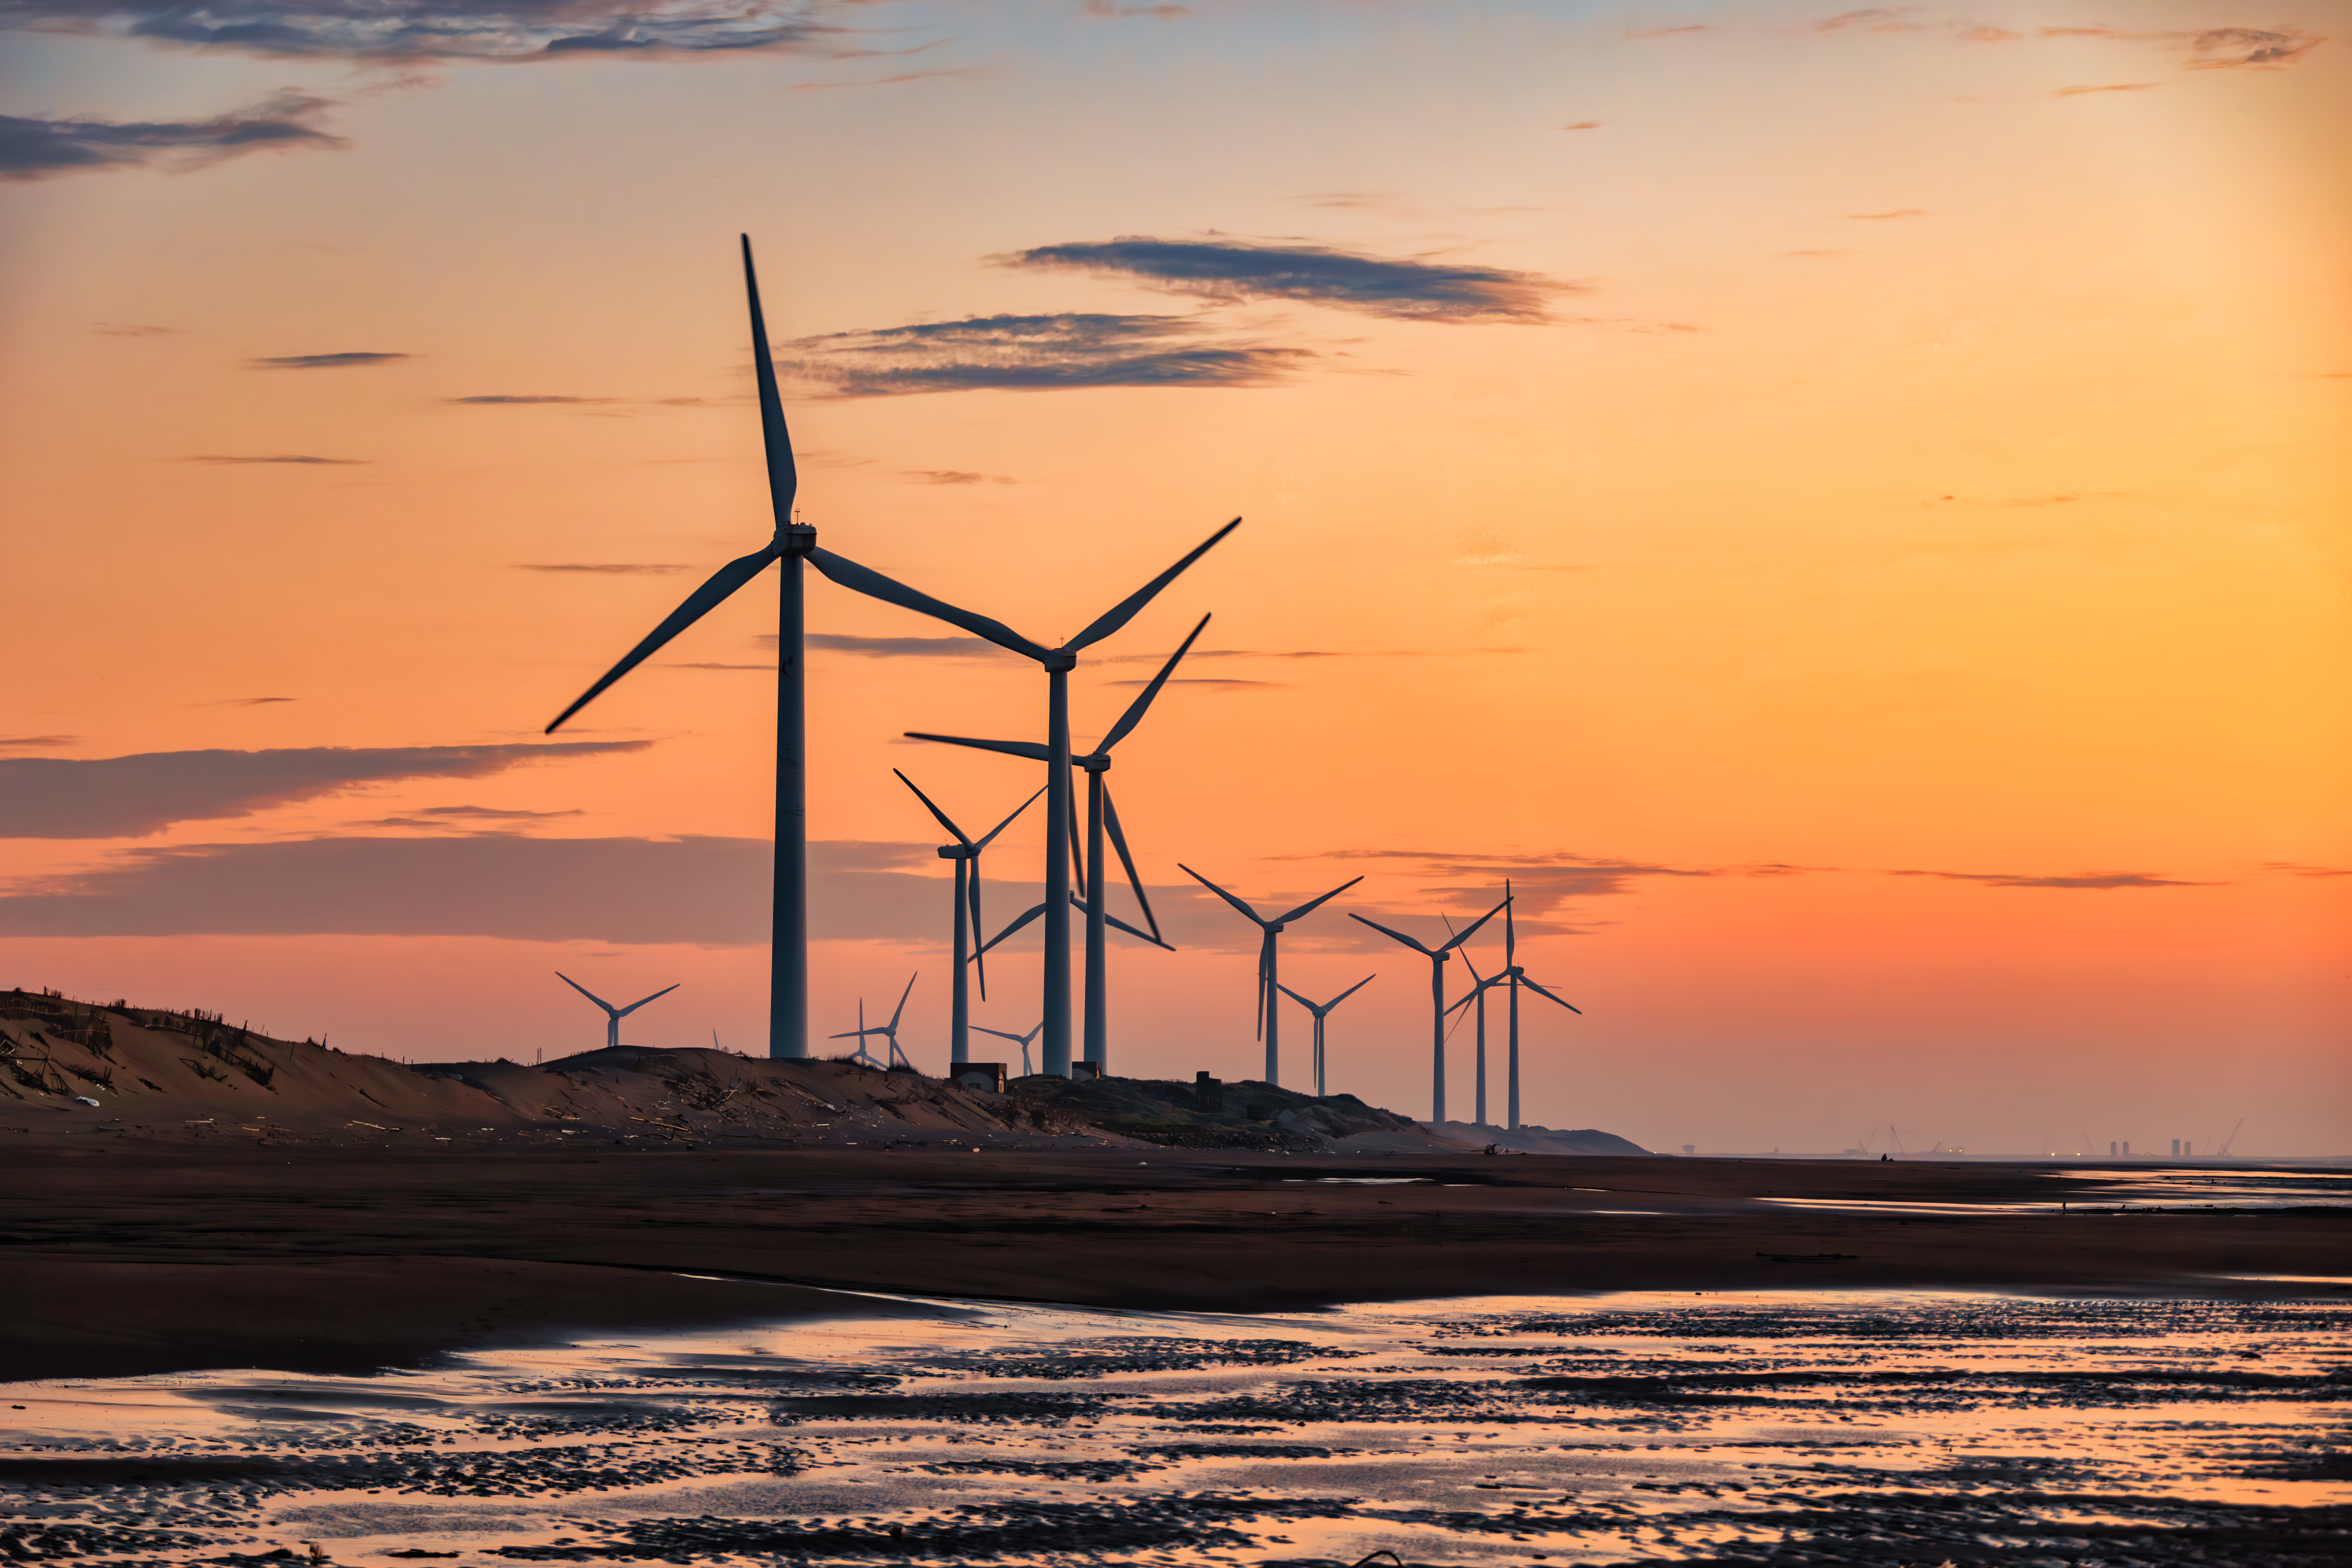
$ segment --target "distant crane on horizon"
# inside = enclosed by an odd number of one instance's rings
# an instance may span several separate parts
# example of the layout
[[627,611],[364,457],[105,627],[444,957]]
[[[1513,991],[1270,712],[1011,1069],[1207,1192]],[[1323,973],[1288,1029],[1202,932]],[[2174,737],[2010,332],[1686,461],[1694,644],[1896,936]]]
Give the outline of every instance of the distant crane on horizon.
[[682,982],[625,1006],[617,1006],[605,1001],[560,972],[555,972],[560,978],[607,1014],[607,1031],[605,1048],[614,1049],[620,1047],[619,1023],[622,1018],[651,1002],[679,988]]

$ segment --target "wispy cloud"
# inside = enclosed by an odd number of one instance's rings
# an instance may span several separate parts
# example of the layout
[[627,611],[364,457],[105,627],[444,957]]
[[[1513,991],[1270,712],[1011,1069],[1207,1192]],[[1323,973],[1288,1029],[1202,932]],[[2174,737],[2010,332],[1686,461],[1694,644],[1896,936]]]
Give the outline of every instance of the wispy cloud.
[[58,747],[76,743],[81,737],[67,734],[47,734],[40,735],[0,736],[0,749],[28,749]]
[[1311,351],[1211,337],[1209,323],[1195,317],[1065,313],[1036,316],[1003,315],[804,338],[784,346],[793,371],[838,397],[866,397],[974,390],[1047,391],[1098,387],[1255,387],[1277,384],[1317,357]]
[[257,358],[248,362],[251,368],[269,370],[303,370],[363,367],[387,364],[416,357],[405,353],[365,351],[344,351],[324,353]]
[[260,696],[215,700],[190,705],[198,707],[219,706],[242,707],[255,707],[292,702],[299,700],[292,697],[283,696]]
[[1628,31],[1625,37],[1630,39],[1643,39],[1693,36],[1720,30],[1716,25],[1703,24],[1689,24]]
[[2297,27],[2277,30],[2229,26],[2201,30],[2190,36],[2189,69],[2207,69],[2284,67],[2295,63],[2324,41],[2324,37]]
[[584,812],[578,808],[554,811],[496,808],[469,805],[457,805],[421,808],[414,812],[352,824],[358,827],[408,828],[443,832],[460,831],[512,831],[530,827],[543,822],[583,816]]
[[478,778],[523,764],[642,750],[652,743],[639,741],[377,748],[323,747],[249,751],[200,750],[80,760],[41,758],[0,759],[0,838],[133,838],[160,832],[176,822],[245,817],[264,810],[374,784],[415,778]]
[[2138,889],[2221,886],[2226,884],[2174,879],[2149,873],[2084,873],[2073,875],[2032,875],[1973,873],[1933,870],[1902,869],[1888,871],[1888,875],[1972,882],[1991,887],[2037,889],[2105,890]]
[[185,329],[159,325],[98,322],[92,325],[91,331],[101,335],[142,338],[178,334]]
[[1188,6],[1177,4],[1138,4],[1125,3],[1121,0],[1084,0],[1084,8],[1087,14],[1097,16],[1114,18],[1145,17],[1162,20],[1179,19],[1192,15]]
[[688,570],[683,563],[519,563],[512,569],[548,574],[667,574]]
[[597,405],[615,404],[623,400],[613,398],[552,395],[477,395],[446,398],[442,401],[457,405]]
[[[805,633],[803,641],[809,648],[877,658],[966,658],[988,656],[1000,651],[982,638],[965,637],[867,637],[842,634]],[[759,640],[772,648],[777,645],[774,636],[764,636]]]
[[984,483],[1013,484],[1019,482],[1009,477],[985,474],[973,471],[941,469],[901,470],[902,476],[919,483],[933,485],[961,486]]
[[[1341,650],[1276,650],[1226,648],[1193,649],[1186,655],[1187,662],[1225,658],[1254,659],[1318,659],[1341,658],[1433,658],[1519,654],[1526,648],[1497,647],[1444,650],[1387,649]],[[1164,652],[1098,656],[1088,660],[1091,664],[1160,663],[1169,656]]]
[[1919,8],[1915,6],[1862,8],[1836,15],[1815,24],[1815,30],[1821,34],[1915,32],[1933,29],[1940,24],[1922,18]]
[[2129,82],[2100,85],[2074,85],[2063,87],[2054,90],[2053,96],[2064,97],[2105,93],[2131,92],[2156,89],[2164,84],[2154,82]]
[[1228,239],[1168,240],[1147,237],[1122,237],[1113,240],[1046,246],[992,258],[1002,265],[1130,276],[1152,287],[1225,302],[1255,299],[1297,300],[1395,319],[1459,323],[1537,323],[1548,321],[1547,297],[1576,287],[1533,274],[1469,265],[1378,257],[1318,245],[1252,242]]
[[1601,128],[1604,122],[1594,121],[1585,121],[1570,123],[1558,128],[1564,131],[1582,131]]
[[[184,172],[254,152],[341,147],[345,142],[312,123],[333,106],[331,101],[289,90],[247,108],[202,120],[173,121],[115,121],[89,119],[0,116],[0,179],[34,180],[63,174],[152,166]],[[119,335],[149,335],[165,329],[119,329]]]
[[372,460],[332,458],[307,455],[271,455],[264,456],[222,455],[195,455],[177,460],[187,462],[215,465],[364,466]]
[[819,19],[827,8],[814,0],[561,0],[548,5],[521,0],[13,0],[0,15],[0,25],[43,31],[95,33],[267,57],[416,63],[465,60],[521,62],[586,57],[665,58],[820,47],[841,29]]
[[2352,869],[2283,862],[2267,862],[2261,867],[2263,870],[2312,878],[2328,878],[2352,876]]

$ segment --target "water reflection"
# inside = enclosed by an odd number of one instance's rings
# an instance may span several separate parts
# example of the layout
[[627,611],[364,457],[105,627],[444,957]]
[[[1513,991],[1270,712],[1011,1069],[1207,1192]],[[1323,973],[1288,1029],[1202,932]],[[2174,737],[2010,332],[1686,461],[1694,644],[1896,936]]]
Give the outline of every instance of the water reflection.
[[2343,1417],[2352,1388],[2346,1302],[2073,1301],[1901,1291],[1448,1300],[1251,1318],[940,1304],[927,1321],[842,1319],[751,1331],[466,1356],[438,1369],[344,1380],[251,1372],[11,1386],[0,1473],[11,1494],[0,1546],[12,1559],[235,1563],[316,1546],[334,1562],[975,1563],[1349,1564],[1381,1548],[1413,1562],[2302,1563],[2336,1562],[2352,1514]]

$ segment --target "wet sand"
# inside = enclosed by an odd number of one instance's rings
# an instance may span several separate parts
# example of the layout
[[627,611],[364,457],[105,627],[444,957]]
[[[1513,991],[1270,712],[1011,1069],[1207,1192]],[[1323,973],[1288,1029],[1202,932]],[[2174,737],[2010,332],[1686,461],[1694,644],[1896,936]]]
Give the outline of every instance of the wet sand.
[[[1924,1288],[2250,1298],[2340,1289],[2231,1278],[2340,1276],[2352,1251],[2352,1207],[2216,1208],[2192,1186],[2162,1205],[2053,1165],[1625,1158],[1281,1156],[1145,1151],[575,1151],[425,1153],[139,1142],[126,1138],[22,1144],[0,1152],[0,1234],[11,1310],[0,1322],[0,1378],[121,1375],[238,1364],[324,1373],[419,1363],[443,1352],[700,1325],[784,1321],[819,1308],[799,1287],[1153,1310],[1258,1311],[1438,1296],[1810,1288]],[[931,1311],[877,1300],[874,1311]]]

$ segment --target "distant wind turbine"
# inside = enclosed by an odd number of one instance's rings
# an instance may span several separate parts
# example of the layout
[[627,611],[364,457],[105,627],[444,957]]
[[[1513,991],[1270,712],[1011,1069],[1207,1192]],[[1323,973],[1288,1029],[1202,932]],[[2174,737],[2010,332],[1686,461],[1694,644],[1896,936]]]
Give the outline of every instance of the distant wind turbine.
[[880,1036],[887,1042],[888,1059],[882,1063],[886,1068],[902,1063],[912,1068],[913,1065],[898,1044],[897,1034],[903,1011],[918,975],[912,975],[887,1025],[868,1027],[864,1025],[862,997],[858,1004],[859,1027],[856,1030],[828,1037],[833,1039],[857,1038],[860,1042],[855,1056],[860,1059],[872,1060],[863,1041],[868,1037]]
[[1449,1014],[1475,1008],[1475,1124],[1482,1128],[1487,1125],[1486,1094],[1487,1076],[1486,995],[1490,989],[1509,984],[1507,976],[1500,973],[1491,977],[1481,977],[1466,948],[1462,955],[1474,983],[1472,988],[1448,1008]]
[[1173,580],[1241,524],[1237,517],[1142,587],[1058,647],[1047,647],[1021,636],[1001,622],[938,600],[891,579],[821,551],[811,552],[810,562],[840,584],[941,620],[1037,662],[1048,675],[1046,869],[1041,911],[1045,919],[1043,1072],[1048,1076],[1067,1077],[1071,1061],[1069,921],[1071,902],[1069,846],[1073,832],[1074,799],[1068,777],[1071,763],[1066,679],[1079,651],[1121,629]]
[[[1045,790],[1041,787],[1003,820],[976,841],[968,837],[933,801],[901,771],[892,770],[957,842],[938,847],[937,854],[954,862],[950,1046],[950,1065],[961,1065],[968,1059],[969,1001],[968,963],[977,957],[969,951],[982,928],[979,860],[988,845],[1027,809]],[[984,962],[971,964],[978,970],[982,1000],[986,998]]]
[[1445,1120],[1445,1012],[1444,966],[1454,951],[1496,913],[1508,906],[1507,899],[1433,950],[1414,938],[1351,912],[1349,916],[1432,960],[1433,1047],[1433,1122],[1441,1123]]
[[1506,929],[1506,966],[1501,974],[1508,983],[1508,1047],[1507,1127],[1516,1131],[1520,1125],[1520,1084],[1519,990],[1529,989],[1580,1016],[1582,1011],[1531,979],[1516,962],[1515,898],[1510,882],[1507,879],[1505,907]]
[[[1146,939],[1166,948],[1108,793],[1106,778],[1116,745],[1134,730],[1211,618],[1205,615],[1090,753],[1069,758],[1071,765],[1085,769],[1088,784],[1087,847],[1080,868],[1087,888],[1082,906],[1086,914],[1084,1058],[1097,1062],[1098,1070],[1108,1076],[1107,929],[1115,924],[1135,935],[1144,935],[1107,914],[1105,834],[1117,851],[1150,933]],[[906,732],[909,738],[983,750],[1051,764],[1049,748],[1034,742],[983,740],[924,732]],[[1046,911],[1043,902],[1010,924],[988,947]],[[1069,820],[1070,832],[1075,838],[1075,818]]]
[[679,988],[679,983],[625,1006],[615,1007],[560,972],[555,972],[561,979],[604,1011],[607,1016],[606,1049],[616,1048],[620,1046],[619,1032],[620,1019],[649,1003]]
[[1375,978],[1376,974],[1367,976],[1327,1003],[1316,1004],[1286,985],[1277,985],[1277,989],[1308,1010],[1313,1019],[1313,1071],[1317,1098],[1322,1098],[1327,1092],[1326,1077],[1325,1027],[1327,1016],[1349,995]]
[[767,337],[749,238],[740,238],[773,532],[768,545],[724,565],[545,728],[551,734],[615,682],[761,573],[772,561],[782,565],[778,628],[779,673],[769,1055],[772,1058],[808,1057],[804,629],[803,559],[855,591],[872,592],[855,577],[865,570],[816,546],[816,531],[793,518],[797,474]]
[[1033,1072],[1030,1051],[1031,1043],[1045,1026],[1042,1022],[1025,1035],[1018,1035],[977,1025],[971,1026],[981,1032],[1016,1042],[1022,1049],[1022,1077],[1031,1076]]
[[1260,927],[1262,932],[1257,971],[1256,1027],[1265,1044],[1265,1082],[1279,1085],[1279,1019],[1275,994],[1279,988],[1277,939],[1287,924],[1297,921],[1363,879],[1360,876],[1275,918],[1261,916],[1252,905],[1180,862],[1179,868]]

